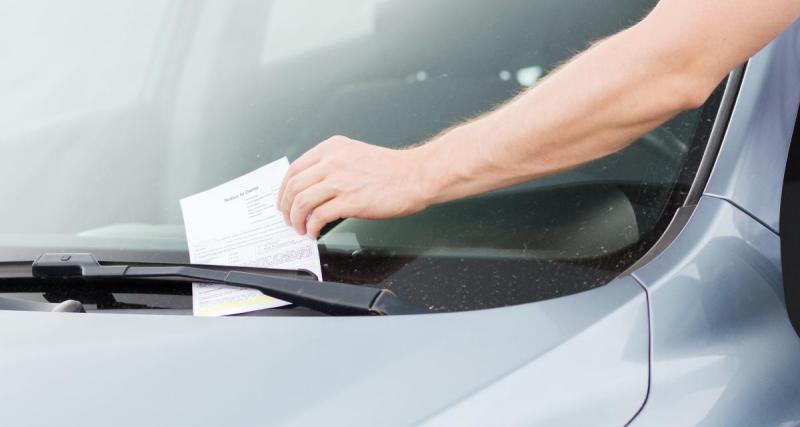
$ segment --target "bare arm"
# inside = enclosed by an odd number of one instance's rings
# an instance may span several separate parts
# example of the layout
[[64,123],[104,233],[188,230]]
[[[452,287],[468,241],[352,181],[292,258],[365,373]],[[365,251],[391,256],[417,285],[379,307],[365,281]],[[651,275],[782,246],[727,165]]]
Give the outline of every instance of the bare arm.
[[446,132],[423,145],[405,150],[393,150],[338,137],[328,139],[293,162],[279,195],[280,209],[298,232],[316,236],[327,222],[346,217],[373,219],[396,217],[418,212],[428,206],[513,185],[569,169],[617,151],[684,110],[700,106],[729,71],[759,50],[800,16],[800,0],[664,0],[641,22],[592,46],[526,92],[492,112]]

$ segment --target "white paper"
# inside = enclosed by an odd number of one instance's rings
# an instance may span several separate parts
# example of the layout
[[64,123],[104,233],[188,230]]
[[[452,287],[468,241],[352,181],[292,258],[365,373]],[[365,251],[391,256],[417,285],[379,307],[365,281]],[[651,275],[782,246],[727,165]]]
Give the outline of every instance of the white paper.
[[[201,264],[309,270],[321,278],[319,255],[316,241],[306,236],[299,235],[285,223],[275,203],[282,180],[289,168],[289,162],[285,157],[259,169],[214,188],[180,200],[191,262],[195,264]],[[195,316],[222,316],[287,305],[284,301],[269,297],[256,290],[196,283],[193,287],[193,310]]]

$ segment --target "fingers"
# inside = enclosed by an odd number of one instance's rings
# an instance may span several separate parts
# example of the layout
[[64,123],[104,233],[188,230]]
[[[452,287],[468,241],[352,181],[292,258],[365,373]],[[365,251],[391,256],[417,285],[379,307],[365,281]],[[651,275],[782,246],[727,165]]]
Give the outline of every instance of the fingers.
[[306,224],[307,235],[314,239],[318,238],[320,231],[325,225],[338,219],[347,217],[353,214],[348,211],[346,203],[341,198],[334,198],[319,206],[309,215]]
[[290,225],[290,211],[296,197],[300,193],[320,182],[325,178],[325,173],[320,168],[312,167],[297,174],[286,182],[282,195],[278,195],[278,209],[283,215],[286,223]]
[[284,195],[289,182],[296,176],[314,165],[322,158],[321,147],[324,143],[320,143],[297,159],[291,164],[287,173],[283,180],[279,191],[277,200],[279,201],[284,199]]
[[290,214],[289,214],[291,226],[300,234],[307,234],[306,224],[309,215],[318,207],[336,196],[335,191],[329,187],[322,184],[317,184],[303,191],[296,196],[292,202]]
[[338,195],[335,187],[326,181],[329,176],[325,169],[330,169],[328,162],[321,163],[325,156],[334,153],[341,154],[347,152],[348,147],[352,149],[355,142],[344,137],[335,136],[320,143],[292,163],[283,180],[276,200],[278,209],[284,215],[284,220],[300,234],[307,234],[314,238],[318,236],[320,230],[328,223],[346,215],[345,206],[342,201],[336,199]]

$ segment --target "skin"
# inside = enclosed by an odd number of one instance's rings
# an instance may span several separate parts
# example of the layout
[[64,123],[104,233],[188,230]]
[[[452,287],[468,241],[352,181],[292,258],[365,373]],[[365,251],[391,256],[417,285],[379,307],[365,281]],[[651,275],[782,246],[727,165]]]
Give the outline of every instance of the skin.
[[549,75],[546,79],[493,111],[443,133],[429,141],[407,149],[388,149],[336,135],[318,145],[293,162],[277,197],[285,220],[299,233],[316,238],[324,225],[340,218],[385,219],[414,214],[434,204],[483,193],[568,170],[620,150],[679,113],[702,105],[729,71],[745,61],[800,17],[800,0],[661,0],[651,13],[635,25],[597,43]]

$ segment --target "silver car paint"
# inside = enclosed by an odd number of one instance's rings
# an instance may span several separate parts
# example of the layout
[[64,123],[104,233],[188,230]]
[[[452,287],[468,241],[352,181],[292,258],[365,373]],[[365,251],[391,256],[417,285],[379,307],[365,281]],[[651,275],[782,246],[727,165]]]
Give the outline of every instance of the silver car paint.
[[[628,287],[639,296],[605,318],[507,376],[466,398],[457,405],[429,420],[425,425],[458,426],[524,425],[623,425],[639,409],[646,395],[647,366],[642,365],[642,358],[647,358],[649,353],[649,334],[646,328],[648,324],[645,296],[634,289],[637,283],[629,278],[607,285],[613,288]],[[560,305],[558,311],[569,311],[571,316],[580,315],[577,306]],[[596,293],[596,297],[607,298],[609,294]],[[565,297],[562,302],[572,300]]]
[[779,228],[780,199],[786,161],[800,101],[800,27],[796,24],[753,58],[748,64],[739,94],[716,166],[709,181],[705,194],[730,201],[777,232]]
[[703,197],[691,221],[667,251],[634,274],[647,288],[650,298],[653,345],[651,387],[649,399],[636,423],[640,425],[733,425],[755,426],[778,425],[784,422],[800,422],[800,405],[797,398],[800,387],[800,376],[792,374],[800,357],[800,343],[789,321],[783,299],[780,270],[780,242],[777,235],[726,201]]
[[[524,403],[526,419],[510,412],[508,420],[586,420],[582,414],[571,412],[571,403],[598,410],[595,420],[621,425],[640,407],[646,395],[648,368],[648,334],[646,297],[640,285],[629,278],[574,297],[503,309],[440,315],[375,318],[200,318],[173,316],[64,314],[19,312],[0,312],[0,379],[1,425],[143,425],[147,424],[200,426],[223,425],[412,425],[426,419],[505,377],[497,386],[488,387],[493,397],[506,392],[509,384],[515,387],[514,407]],[[563,356],[576,363],[563,371]],[[587,399],[577,399],[576,389]]]
[[634,423],[642,425],[800,425],[800,376],[796,375],[800,351],[800,342],[788,319],[782,286],[779,227],[780,197],[788,151],[800,102],[800,26],[796,24],[749,62],[727,133],[705,193],[687,225],[666,251],[632,274],[647,287],[651,306],[652,359],[651,387],[647,403]]

